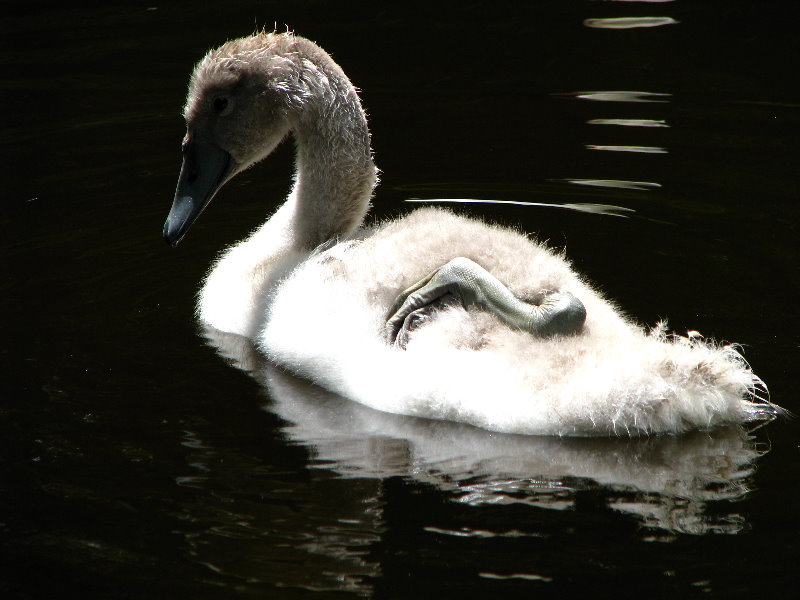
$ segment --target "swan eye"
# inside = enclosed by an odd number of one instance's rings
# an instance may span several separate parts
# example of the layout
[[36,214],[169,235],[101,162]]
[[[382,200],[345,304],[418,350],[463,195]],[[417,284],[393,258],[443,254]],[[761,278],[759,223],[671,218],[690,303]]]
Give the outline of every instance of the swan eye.
[[229,108],[230,104],[228,97],[220,96],[214,99],[213,104],[214,110],[219,114],[224,115],[230,112]]

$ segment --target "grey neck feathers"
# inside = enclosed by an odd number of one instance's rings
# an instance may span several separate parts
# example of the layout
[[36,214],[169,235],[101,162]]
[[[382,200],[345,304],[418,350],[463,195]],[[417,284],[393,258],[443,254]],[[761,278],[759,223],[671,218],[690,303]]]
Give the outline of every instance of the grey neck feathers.
[[355,89],[338,66],[314,45],[301,54],[301,84],[309,90],[293,131],[297,148],[295,184],[293,194],[296,203],[295,218],[296,244],[308,248],[313,248],[329,240],[350,235],[361,223],[369,207],[370,198],[377,179],[370,146],[370,136],[366,119]]

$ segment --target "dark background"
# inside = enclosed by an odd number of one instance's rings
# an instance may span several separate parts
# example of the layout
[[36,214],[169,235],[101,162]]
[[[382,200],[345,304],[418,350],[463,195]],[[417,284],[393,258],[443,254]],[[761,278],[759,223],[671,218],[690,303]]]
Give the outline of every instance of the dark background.
[[[262,28],[292,29],[326,48],[363,92],[382,178],[371,219],[410,211],[407,198],[466,198],[577,206],[584,210],[484,203],[455,208],[528,231],[566,251],[578,269],[643,325],[668,317],[671,328],[743,344],[743,353],[781,406],[800,412],[795,373],[800,344],[797,300],[800,58],[794,3],[728,2],[414,2],[360,6],[349,2],[233,2],[118,3],[5,1],[0,15],[2,224],[0,460],[0,593],[5,597],[197,598],[342,596],[407,597],[587,593],[597,596],[763,596],[797,589],[799,436],[797,421],[782,419],[754,433],[742,446],[725,433],[664,440],[594,442],[520,439],[371,413],[293,382],[288,394],[275,374],[247,376],[206,345],[193,319],[194,293],[216,252],[247,234],[286,196],[292,169],[291,144],[229,184],[177,250],[160,240],[180,165],[181,109],[191,66],[211,47]],[[626,29],[589,27],[586,19],[668,16],[677,23]],[[596,91],[648,92],[653,102],[592,101],[580,97]],[[620,118],[662,121],[668,127],[623,127],[590,122]],[[586,212],[591,203],[632,209],[624,217]],[[696,482],[692,468],[705,460],[720,477]],[[741,459],[741,447],[760,456]]]

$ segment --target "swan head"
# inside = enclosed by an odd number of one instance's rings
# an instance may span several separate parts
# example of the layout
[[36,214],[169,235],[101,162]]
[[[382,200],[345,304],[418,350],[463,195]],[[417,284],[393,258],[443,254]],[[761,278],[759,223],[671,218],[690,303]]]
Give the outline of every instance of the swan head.
[[302,77],[298,54],[294,49],[297,38],[289,34],[260,33],[254,36],[230,41],[219,48],[211,51],[195,66],[190,82],[184,113],[187,129],[182,145],[183,161],[173,204],[163,230],[165,241],[175,246],[223,185],[237,174],[269,155],[289,132],[312,91]]

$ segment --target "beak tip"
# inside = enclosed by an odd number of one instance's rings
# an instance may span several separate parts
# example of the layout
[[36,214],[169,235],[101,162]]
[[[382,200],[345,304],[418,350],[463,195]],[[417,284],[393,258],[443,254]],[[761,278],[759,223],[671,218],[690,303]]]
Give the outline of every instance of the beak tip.
[[175,227],[171,219],[167,219],[163,228],[163,237],[165,242],[172,247],[176,247],[183,237],[184,232],[182,227]]
[[163,237],[168,244],[174,247],[180,242],[200,212],[197,208],[197,204],[191,196],[176,196],[173,206],[164,224],[163,231]]
[[168,244],[174,247],[179,243],[194,222],[228,178],[232,169],[231,155],[211,142],[195,141],[184,148],[184,157],[172,207],[163,228],[163,237]]

